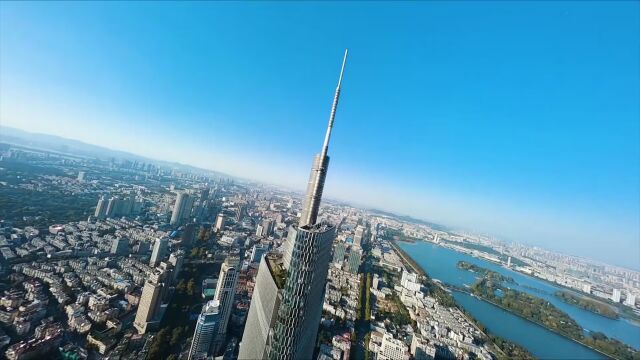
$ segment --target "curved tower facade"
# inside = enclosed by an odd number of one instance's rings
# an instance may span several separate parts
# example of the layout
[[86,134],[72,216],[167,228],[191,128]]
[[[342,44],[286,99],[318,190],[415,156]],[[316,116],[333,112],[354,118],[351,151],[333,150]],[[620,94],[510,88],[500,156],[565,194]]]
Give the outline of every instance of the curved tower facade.
[[314,157],[299,225],[290,227],[283,258],[272,265],[260,267],[240,350],[239,358],[247,357],[278,360],[299,359],[311,359],[314,348],[321,316],[326,281],[331,255],[332,243],[335,237],[335,227],[329,224],[321,223],[317,221],[329,160],[328,147],[340,93],[342,79],[347,56],[345,51],[340,75],[333,102],[323,145],[321,152]]

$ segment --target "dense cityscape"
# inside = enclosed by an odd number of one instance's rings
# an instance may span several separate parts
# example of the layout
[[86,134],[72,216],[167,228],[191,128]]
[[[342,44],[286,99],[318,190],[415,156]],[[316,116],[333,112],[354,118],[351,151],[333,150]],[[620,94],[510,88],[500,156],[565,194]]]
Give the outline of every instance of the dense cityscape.
[[0,360],[640,360],[640,51],[640,2],[453,1],[273,2],[230,1],[54,2],[0,1]]
[[406,250],[406,244],[429,243],[562,287],[556,296],[565,302],[612,319],[627,318],[637,322],[640,317],[635,298],[640,292],[640,272],[598,263],[521,244],[501,242],[490,237],[447,229],[442,226],[329,201],[320,206],[328,164],[328,147],[340,93],[345,54],[323,147],[314,160],[306,195],[197,169],[156,164],[152,161],[97,158],[74,153],[65,147],[47,149],[15,136],[4,136],[0,151],[0,246],[3,295],[0,299],[0,342],[7,360],[46,358],[75,359],[319,359],[323,360],[370,359],[390,360],[535,358],[525,347],[492,333],[457,304],[451,292],[466,293],[493,304],[611,358],[638,359],[639,353],[633,346],[600,333],[586,335],[572,317],[537,297],[511,288],[514,278],[461,260],[457,268],[477,274],[477,282],[459,287],[430,277]]
[[[208,355],[234,358],[263,358],[264,348],[243,347],[244,342],[259,344],[252,338],[269,335],[255,332],[266,319],[244,327],[252,311],[260,310],[251,306],[257,290],[273,303],[286,282],[283,265],[289,225],[297,223],[302,203],[300,195],[270,186],[239,181],[217,175],[165,168],[144,162],[90,159],[6,142],[2,145],[1,209],[3,218],[0,239],[4,292],[0,300],[3,353],[9,359],[50,358],[203,358]],[[393,242],[429,241],[546,280],[613,304],[624,317],[624,307],[637,315],[636,294],[640,293],[640,272],[516,244],[499,242],[489,237],[447,230],[437,226],[326,201],[319,217],[337,226],[326,284],[317,339],[311,343],[315,358],[327,359],[370,358],[388,359],[471,358],[492,359],[501,353],[492,343],[480,341],[488,336],[459,309],[447,303],[403,257]],[[256,289],[261,268],[274,274],[274,294],[269,287]],[[10,202],[19,195],[20,205]]]

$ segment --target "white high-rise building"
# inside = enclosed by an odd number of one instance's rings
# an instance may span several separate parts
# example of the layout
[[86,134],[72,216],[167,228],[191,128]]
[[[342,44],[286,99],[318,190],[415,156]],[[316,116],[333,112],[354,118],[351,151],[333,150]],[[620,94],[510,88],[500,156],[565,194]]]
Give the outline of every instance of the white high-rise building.
[[408,348],[403,341],[394,338],[389,334],[385,332],[382,342],[380,350],[377,357],[378,360],[409,360],[409,355]]
[[[220,305],[220,324],[218,328],[219,339],[221,340],[224,336],[226,334],[228,322],[231,315],[240,266],[239,258],[236,256],[228,256],[225,260],[221,267],[216,289],[214,300],[218,301]],[[218,349],[220,341],[216,341],[216,346],[214,346],[214,356]]]
[[420,283],[418,274],[409,272],[407,270],[403,270],[403,272],[401,278],[401,286],[411,291],[419,291],[421,288],[421,283]]
[[108,201],[105,196],[101,196],[98,201],[94,215],[97,219],[102,219],[106,218]]
[[365,228],[363,226],[359,225],[358,225],[355,230],[355,234],[353,240],[353,244],[357,246],[362,246],[362,242],[364,235]]
[[621,299],[621,290],[619,289],[613,289],[613,294],[612,292],[611,300],[614,302],[619,303]]
[[634,307],[635,305],[636,300],[636,296],[635,294],[627,293],[627,296],[625,300],[624,305],[631,307]]
[[84,181],[86,173],[84,172],[86,171],[79,171],[77,178],[78,181],[80,182]]
[[189,353],[188,360],[195,360],[206,359],[210,351],[213,340],[216,335],[218,326],[220,322],[219,302],[215,300],[210,300],[203,308],[201,313],[198,317]]
[[217,217],[216,219],[215,228],[214,228],[216,232],[218,232],[222,230],[224,228],[225,224],[225,219],[226,221],[224,214],[220,213]]

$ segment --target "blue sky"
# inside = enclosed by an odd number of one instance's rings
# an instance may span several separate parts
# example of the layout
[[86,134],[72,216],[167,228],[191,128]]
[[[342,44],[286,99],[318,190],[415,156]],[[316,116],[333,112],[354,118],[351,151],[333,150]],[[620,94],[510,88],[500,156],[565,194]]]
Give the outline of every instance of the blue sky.
[[351,49],[330,152],[332,157],[326,192],[328,196],[385,209],[621,265],[640,268],[640,4],[636,2],[453,2],[402,2],[305,3],[227,2],[0,3],[0,122],[4,125],[59,135],[166,160],[175,160],[242,176],[304,189],[312,155],[320,149],[344,47]]

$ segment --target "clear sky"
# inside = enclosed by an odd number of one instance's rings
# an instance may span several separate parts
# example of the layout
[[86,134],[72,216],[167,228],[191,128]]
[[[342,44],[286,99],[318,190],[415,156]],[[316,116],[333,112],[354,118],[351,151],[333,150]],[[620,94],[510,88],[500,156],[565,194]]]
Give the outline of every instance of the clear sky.
[[330,151],[331,161],[326,190],[327,196],[478,231],[485,231],[510,239],[640,269],[640,2],[557,2],[363,2],[343,3],[189,2],[34,3],[0,2],[0,120],[3,125],[58,135],[166,160],[175,160],[236,175],[304,189],[313,154],[320,149],[344,47],[351,49]]

